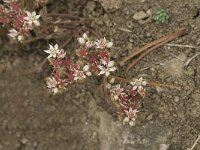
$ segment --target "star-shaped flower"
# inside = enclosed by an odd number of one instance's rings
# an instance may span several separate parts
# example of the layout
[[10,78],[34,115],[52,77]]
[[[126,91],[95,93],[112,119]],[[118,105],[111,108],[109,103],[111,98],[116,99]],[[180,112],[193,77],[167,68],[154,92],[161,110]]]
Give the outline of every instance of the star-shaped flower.
[[52,78],[48,77],[47,80],[46,84],[47,82],[47,87],[50,88],[55,88],[57,86],[57,82],[54,77],[50,77]]
[[99,40],[96,42],[95,41],[96,47],[97,48],[102,49],[106,48],[104,47],[111,48],[113,46],[113,42],[107,42],[105,38],[104,36],[104,38]]
[[54,46],[53,46],[49,44],[49,49],[48,50],[44,50],[45,52],[49,54],[50,55],[46,58],[52,58],[50,57],[56,58],[57,56],[58,53],[59,55],[60,50],[57,44]]
[[145,87],[147,83],[142,77],[138,79],[134,79],[131,83],[130,81],[130,84],[133,85],[133,90],[138,92],[141,96],[144,96],[145,94],[145,90],[144,85]]
[[40,16],[39,14],[38,16],[34,10],[32,13],[28,11],[26,11],[27,15],[27,16],[23,18],[27,21],[28,21],[28,23],[30,26],[31,28],[33,25],[37,26],[41,25],[40,24],[39,20]]
[[114,72],[116,69],[116,67],[114,67],[114,61],[111,61],[107,62],[103,59],[101,59],[101,61],[102,65],[100,65],[97,67],[101,70],[100,71],[99,75],[105,74],[107,78],[110,74],[110,72]]

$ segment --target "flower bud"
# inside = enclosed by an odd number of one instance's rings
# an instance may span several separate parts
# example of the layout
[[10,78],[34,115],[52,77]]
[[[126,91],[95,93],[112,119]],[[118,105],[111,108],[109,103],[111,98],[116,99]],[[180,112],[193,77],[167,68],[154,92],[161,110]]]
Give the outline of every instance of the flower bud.
[[84,73],[85,72],[89,71],[89,65],[85,65],[83,68]]
[[130,122],[129,120],[129,125],[131,126],[135,126],[135,122],[131,120]]
[[85,40],[85,39],[81,37],[77,39],[79,44],[82,45],[84,45],[86,41]]
[[113,46],[113,42],[108,42],[107,44],[106,42],[106,47],[109,48],[111,48]]
[[88,39],[88,37],[86,33],[85,33],[81,36],[85,39]]
[[91,76],[93,74],[91,72],[87,71],[86,74],[87,76]]
[[107,83],[105,87],[108,89],[109,89],[111,88],[111,84],[108,83],[108,85]]
[[115,77],[111,78],[110,82],[112,85],[115,81],[115,78],[113,78]]
[[118,100],[119,99],[118,95],[114,95],[114,100]]
[[58,92],[58,88],[57,87],[52,89],[53,94],[57,94]]

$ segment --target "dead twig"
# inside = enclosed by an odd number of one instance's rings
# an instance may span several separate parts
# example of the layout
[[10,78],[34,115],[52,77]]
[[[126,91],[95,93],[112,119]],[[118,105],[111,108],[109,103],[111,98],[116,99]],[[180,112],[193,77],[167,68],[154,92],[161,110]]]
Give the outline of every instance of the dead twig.
[[[174,33],[167,36],[166,37],[168,38],[162,38],[165,40],[160,40],[163,42],[159,42],[161,41],[155,43],[157,44],[152,47],[148,49],[147,49],[143,47],[137,51],[133,52],[132,54],[126,58],[125,59],[126,61],[125,62],[131,58],[141,53],[141,52],[145,51],[144,53],[139,56],[136,60],[127,67],[126,71],[130,70],[130,68],[131,68],[138,62],[148,54],[155,49],[161,46],[166,43],[171,41],[177,38],[186,34],[187,34],[187,30],[185,29],[183,29],[179,31]],[[128,57],[129,57],[130,57],[129,59]]]
[[188,150],[193,150],[197,144],[200,138],[200,134],[198,137],[191,148],[186,149]]
[[193,56],[188,59],[184,64],[184,68],[187,68],[189,64],[190,64],[193,59],[200,55],[200,52],[197,53]]
[[148,85],[156,87],[163,87],[173,89],[181,90],[181,88],[175,85],[171,84],[163,84],[151,82],[147,82],[147,86]]
[[126,28],[119,27],[116,29],[118,29],[125,32],[129,33],[133,32],[132,31]]
[[128,56],[123,60],[120,62],[120,64],[121,66],[129,60],[135,56],[152,47],[153,46],[158,44],[162,42],[167,40],[168,39],[173,36],[174,38],[174,36],[178,37],[187,33],[187,31],[185,28],[181,30],[170,34],[166,36],[160,38],[149,43],[148,43],[144,46],[135,51],[134,51]]
[[185,61],[183,59],[172,53],[164,50],[162,50],[163,52],[168,54],[180,60],[181,61]]
[[198,47],[190,45],[186,45],[178,44],[164,44],[167,46],[171,47],[175,47],[186,48],[190,48],[197,49]]
[[147,70],[153,67],[156,67],[158,65],[162,66],[166,64],[159,62],[156,63],[153,63],[153,64],[144,68],[140,69],[141,72],[145,70]]

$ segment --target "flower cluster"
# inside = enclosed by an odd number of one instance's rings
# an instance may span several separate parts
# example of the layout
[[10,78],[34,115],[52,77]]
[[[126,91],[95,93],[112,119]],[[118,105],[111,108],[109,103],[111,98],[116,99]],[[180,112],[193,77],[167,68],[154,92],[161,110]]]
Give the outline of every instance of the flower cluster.
[[56,94],[59,90],[60,89],[65,89],[67,85],[74,82],[75,81],[81,80],[92,75],[101,75],[105,74],[107,78],[110,74],[110,72],[116,71],[116,67],[114,65],[114,61],[110,61],[110,54],[108,48],[112,48],[112,42],[106,42],[106,39],[104,38],[100,40],[94,41],[89,40],[88,36],[84,33],[83,36],[79,38],[78,37],[78,41],[81,45],[81,46],[76,52],[77,58],[76,62],[70,58],[66,57],[66,52],[62,49],[60,49],[58,45],[52,46],[54,45],[49,45],[49,49],[44,51],[49,54],[48,59],[50,63],[53,67],[53,72],[51,76],[47,80],[47,87],[51,89],[54,94]]
[[18,0],[3,0],[3,5],[0,5],[0,23],[4,25],[2,26],[7,26],[10,28],[9,33],[8,35],[15,40],[22,41],[30,34],[29,31],[34,29],[34,27],[36,27],[40,25],[39,19],[41,15],[37,15],[35,11],[31,12],[25,10],[21,8],[20,3],[19,4]]
[[131,126],[133,126],[135,123],[135,119],[137,118],[137,114],[139,111],[139,107],[141,103],[141,97],[144,97],[145,95],[145,85],[148,83],[142,78],[138,79],[134,79],[122,88],[120,84],[110,86],[110,90],[111,100],[117,102],[119,109],[119,114],[124,117],[123,122],[124,124],[127,123]]

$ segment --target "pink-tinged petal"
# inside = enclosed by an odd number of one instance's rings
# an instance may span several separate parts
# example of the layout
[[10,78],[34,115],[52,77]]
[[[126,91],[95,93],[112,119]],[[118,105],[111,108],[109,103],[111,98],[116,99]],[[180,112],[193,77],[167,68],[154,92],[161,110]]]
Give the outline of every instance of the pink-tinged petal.
[[129,113],[129,111],[125,110],[124,111],[126,114],[127,116]]
[[137,86],[133,86],[133,90],[136,90],[137,88]]
[[28,11],[26,11],[27,16],[30,17],[31,15],[32,14]]
[[29,17],[27,16],[23,18],[28,21],[29,19]]
[[107,62],[103,59],[101,59],[101,63],[104,65],[107,65]]

